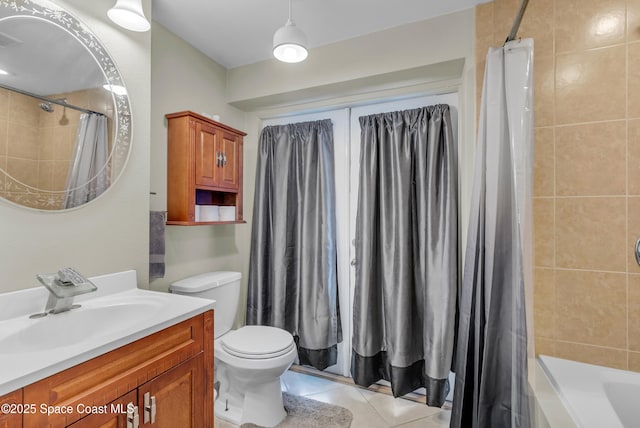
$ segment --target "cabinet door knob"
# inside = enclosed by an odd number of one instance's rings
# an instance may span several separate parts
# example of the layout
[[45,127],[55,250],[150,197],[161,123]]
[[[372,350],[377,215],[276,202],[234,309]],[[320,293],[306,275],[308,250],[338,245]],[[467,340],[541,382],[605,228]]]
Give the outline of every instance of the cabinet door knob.
[[227,160],[226,153],[221,154],[223,155],[223,166],[227,164]]

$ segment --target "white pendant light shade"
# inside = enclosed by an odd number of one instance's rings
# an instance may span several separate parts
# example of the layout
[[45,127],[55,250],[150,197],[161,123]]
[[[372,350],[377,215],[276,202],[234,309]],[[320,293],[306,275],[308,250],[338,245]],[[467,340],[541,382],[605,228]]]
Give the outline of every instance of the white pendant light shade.
[[308,52],[306,47],[307,41],[306,36],[293,22],[291,16],[291,0],[289,0],[289,18],[284,26],[281,27],[275,32],[273,40],[273,53],[275,58],[283,62],[292,63],[301,62],[307,58]]
[[306,36],[290,19],[284,26],[278,29],[274,35],[273,44],[273,53],[277,60],[289,63],[295,63],[303,61],[308,56],[308,52],[306,48]]
[[143,32],[150,30],[150,24],[144,15],[141,0],[117,0],[116,5],[107,12],[108,17],[115,23],[124,28],[132,31]]

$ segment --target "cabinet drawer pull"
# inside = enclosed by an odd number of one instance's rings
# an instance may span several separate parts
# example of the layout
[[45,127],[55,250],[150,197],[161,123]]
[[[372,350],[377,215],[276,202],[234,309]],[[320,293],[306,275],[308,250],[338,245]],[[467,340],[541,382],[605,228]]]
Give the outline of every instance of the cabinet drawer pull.
[[157,406],[156,408],[156,396],[150,396],[150,392],[144,393],[144,424],[150,423],[155,423]]
[[133,403],[129,403],[127,406],[127,428],[138,428],[139,426],[139,420],[138,407],[133,405]]
[[157,411],[156,402],[156,398],[157,397],[153,396],[151,398],[151,423],[155,423],[156,419],[156,409]]

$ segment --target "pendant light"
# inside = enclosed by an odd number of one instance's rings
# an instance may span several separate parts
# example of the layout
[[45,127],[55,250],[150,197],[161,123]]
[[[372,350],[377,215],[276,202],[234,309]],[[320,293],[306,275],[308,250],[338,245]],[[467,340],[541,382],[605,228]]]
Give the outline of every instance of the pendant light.
[[283,62],[292,63],[300,62],[306,59],[308,55],[306,44],[307,42],[305,34],[293,23],[291,16],[291,0],[289,0],[289,17],[285,25],[279,28],[275,33],[273,39],[273,53],[275,58]]
[[132,31],[143,32],[150,30],[150,23],[146,18],[143,11],[141,0],[117,0],[116,4],[107,13],[108,17],[115,23],[124,28]]

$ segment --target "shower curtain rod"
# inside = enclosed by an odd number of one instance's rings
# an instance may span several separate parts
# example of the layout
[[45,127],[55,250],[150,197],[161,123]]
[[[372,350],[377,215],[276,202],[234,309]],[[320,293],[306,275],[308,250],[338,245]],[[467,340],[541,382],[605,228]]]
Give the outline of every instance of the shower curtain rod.
[[8,86],[0,84],[0,88],[2,88],[34,98],[45,102],[54,104],[73,109],[84,113],[102,115],[100,116],[105,116],[104,113],[98,112],[80,107],[58,100],[52,99],[47,98],[30,92]]
[[516,17],[511,30],[506,40],[505,39],[505,44],[515,39],[526,9],[528,4],[529,0],[523,0],[518,13]]

